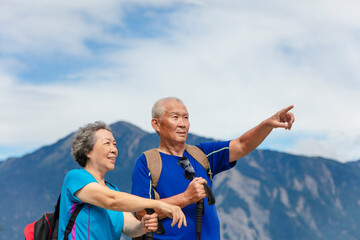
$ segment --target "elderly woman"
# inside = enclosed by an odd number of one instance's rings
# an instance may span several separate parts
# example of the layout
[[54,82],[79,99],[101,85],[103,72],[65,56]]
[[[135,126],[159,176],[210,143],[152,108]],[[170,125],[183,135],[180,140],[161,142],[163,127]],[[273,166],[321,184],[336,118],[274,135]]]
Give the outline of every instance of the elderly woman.
[[69,235],[64,239],[92,239],[107,240],[114,239],[119,240],[122,233],[131,237],[141,236],[147,232],[156,230],[158,225],[156,213],[148,215],[140,221],[135,218],[131,212],[135,212],[146,208],[150,208],[159,210],[167,216],[173,218],[172,226],[178,224],[179,229],[183,223],[186,227],[186,220],[184,214],[179,207],[155,200],[141,198],[127,193],[121,192],[113,185],[106,182],[104,178],[106,173],[114,169],[116,159],[118,152],[116,146],[116,142],[110,129],[104,122],[96,122],[87,125],[79,130],[74,137],[72,145],[72,153],[75,159],[82,168],[69,171],[64,180],[61,194],[61,198],[59,222],[58,239],[63,240],[66,226],[73,211],[78,204],[85,203],[77,217],[72,229]]

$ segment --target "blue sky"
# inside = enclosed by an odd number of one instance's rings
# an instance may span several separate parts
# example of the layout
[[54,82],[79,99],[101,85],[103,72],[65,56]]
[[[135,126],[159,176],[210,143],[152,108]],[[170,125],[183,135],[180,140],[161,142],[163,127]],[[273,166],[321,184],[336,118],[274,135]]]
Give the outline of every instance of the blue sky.
[[360,3],[354,0],[336,1],[304,1],[300,2],[255,0],[191,1],[152,0],[120,1],[47,1],[37,0],[31,1],[0,1],[0,135],[0,160],[12,156],[18,157],[35,150],[42,146],[51,144],[89,122],[102,120],[110,124],[120,120],[128,121],[150,132],[150,110],[153,103],[161,97],[176,96],[184,100],[190,114],[191,132],[199,135],[221,139],[230,139],[236,137],[286,106],[293,104],[296,121],[291,132],[276,128],[260,147],[307,156],[321,156],[345,162],[360,159],[360,111],[356,110],[360,103],[360,18],[358,11]]

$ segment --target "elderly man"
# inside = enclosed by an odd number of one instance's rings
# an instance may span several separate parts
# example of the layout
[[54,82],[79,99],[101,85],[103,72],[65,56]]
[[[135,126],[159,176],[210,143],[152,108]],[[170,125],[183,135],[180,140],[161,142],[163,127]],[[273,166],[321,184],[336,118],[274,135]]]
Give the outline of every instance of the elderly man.
[[[196,203],[207,197],[203,184],[207,183],[211,188],[212,180],[205,168],[186,151],[186,143],[189,127],[189,115],[185,106],[182,101],[173,97],[158,100],[153,107],[151,125],[160,137],[160,144],[158,148],[161,157],[162,165],[161,174],[157,184],[156,191],[162,201],[179,206],[183,209],[187,219],[188,227],[179,229],[170,227],[171,219],[166,218],[160,211],[156,211],[160,217],[166,231],[165,235],[155,235],[155,239],[196,239]],[[246,132],[241,136],[230,141],[211,142],[203,143],[197,145],[205,154],[210,164],[210,169],[213,176],[223,171],[234,167],[237,160],[249,153],[262,143],[274,128],[282,128],[290,130],[294,121],[294,116],[290,111],[294,106],[290,106],[281,110],[272,116]],[[137,160],[133,173],[133,177],[132,194],[147,198],[154,198],[154,192],[152,188],[152,180],[147,163],[146,158],[143,153]],[[220,240],[220,225],[215,205],[208,205],[206,200],[204,215],[202,219],[202,226],[201,239],[212,239]],[[191,180],[184,177],[184,168],[177,163],[182,157],[186,157],[195,170],[195,177]],[[144,212],[137,212],[140,217],[146,214]]]

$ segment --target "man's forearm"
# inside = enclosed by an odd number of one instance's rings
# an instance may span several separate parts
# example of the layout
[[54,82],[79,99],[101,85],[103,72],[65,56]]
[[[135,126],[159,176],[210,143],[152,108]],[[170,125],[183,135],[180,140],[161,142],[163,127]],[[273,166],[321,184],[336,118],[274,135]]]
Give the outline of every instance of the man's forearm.
[[267,125],[266,120],[246,132],[241,136],[240,137],[235,139],[230,142],[230,157],[229,162],[235,161],[246,155],[258,147],[271,132],[273,128],[268,124]]
[[247,132],[241,137],[240,136],[240,141],[242,141],[245,146],[245,154],[247,154],[252,151],[260,145],[264,140],[271,132],[274,129],[265,122],[267,121],[263,121],[258,125],[251,129]]

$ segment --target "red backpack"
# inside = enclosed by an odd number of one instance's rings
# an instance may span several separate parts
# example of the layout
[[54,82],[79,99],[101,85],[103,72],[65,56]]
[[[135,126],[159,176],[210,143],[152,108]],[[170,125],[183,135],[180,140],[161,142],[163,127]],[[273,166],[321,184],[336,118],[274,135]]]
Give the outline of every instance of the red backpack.
[[[26,225],[24,230],[25,240],[58,240],[58,223],[59,219],[60,199],[60,195],[55,206],[55,213],[45,213],[41,218],[34,222],[30,224]],[[83,203],[77,205],[75,209],[70,218],[66,228],[64,236],[64,240],[66,240],[66,238],[70,233],[73,226],[76,218],[82,208],[84,204]]]

